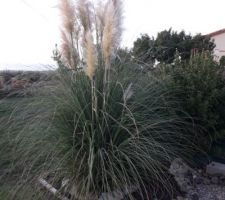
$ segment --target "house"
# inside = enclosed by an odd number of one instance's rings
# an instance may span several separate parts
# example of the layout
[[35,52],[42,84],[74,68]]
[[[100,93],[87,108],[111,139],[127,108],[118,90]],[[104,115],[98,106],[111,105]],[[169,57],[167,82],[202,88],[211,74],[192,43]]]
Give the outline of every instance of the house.
[[214,52],[215,58],[218,62],[222,56],[225,56],[225,29],[222,29],[208,34],[207,35],[211,37],[212,41],[213,39],[216,46],[214,50]]

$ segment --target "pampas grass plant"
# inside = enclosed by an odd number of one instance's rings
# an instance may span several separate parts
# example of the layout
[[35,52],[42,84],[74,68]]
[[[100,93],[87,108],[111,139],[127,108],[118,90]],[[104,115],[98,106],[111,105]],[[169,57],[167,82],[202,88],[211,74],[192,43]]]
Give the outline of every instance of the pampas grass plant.
[[[55,104],[57,105],[56,127],[66,141],[63,153],[70,156],[67,159],[70,176],[70,188],[76,188],[74,195],[79,199],[87,199],[91,194],[92,198],[98,197],[104,192],[111,192],[118,189],[122,192],[124,188],[133,186],[144,193],[146,182],[154,180],[162,182],[164,173],[171,159],[179,155],[183,157],[187,152],[186,147],[189,142],[186,126],[183,120],[176,115],[179,109],[178,103],[173,99],[171,94],[164,85],[154,78],[137,71],[132,66],[127,66],[122,63],[118,66],[113,63],[121,39],[122,25],[122,2],[118,0],[107,0],[105,4],[93,4],[88,1],[78,1],[77,9],[79,14],[77,19],[82,28],[80,32],[80,48],[82,53],[83,71],[73,73],[66,71],[61,71],[62,85],[62,92]],[[64,63],[59,61],[59,67],[64,69]],[[99,7],[99,5],[103,6],[104,10]]]
[[188,137],[189,129],[184,120],[177,116],[177,112],[182,112],[179,108],[179,104],[165,85],[155,78],[137,70],[132,63],[128,64],[113,62],[121,39],[122,23],[122,2],[118,0],[108,0],[104,3],[95,4],[87,0],[74,3],[68,0],[60,0],[59,6],[62,17],[62,41],[60,51],[60,56],[56,57],[59,67],[59,77],[60,81],[55,87],[52,93],[33,98],[31,103],[21,102],[7,119],[2,119],[2,123],[8,122],[2,137],[9,139],[1,147],[1,152],[5,152],[5,148],[9,142],[13,146],[9,148],[8,158],[0,159],[0,170],[3,165],[6,170],[1,180],[9,180],[13,175],[17,191],[12,194],[14,199],[22,193],[24,198],[30,193],[33,199],[39,198],[36,194],[41,194],[43,198],[49,197],[48,191],[44,192],[39,190],[38,180],[43,177],[53,184],[67,180],[63,187],[59,187],[58,194],[66,196],[69,192],[70,199],[91,200],[97,199],[104,193],[111,193],[115,190],[127,194],[129,199],[134,199],[129,188],[134,188],[143,196],[147,193],[146,184],[159,181],[166,188],[166,171],[171,160],[178,156],[183,158],[189,156],[188,147],[192,140]]

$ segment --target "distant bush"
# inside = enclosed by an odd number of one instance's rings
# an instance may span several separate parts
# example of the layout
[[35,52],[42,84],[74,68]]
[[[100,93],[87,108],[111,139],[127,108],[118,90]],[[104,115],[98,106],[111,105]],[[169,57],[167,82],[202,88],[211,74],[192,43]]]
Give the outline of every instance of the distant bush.
[[57,83],[57,75],[56,71],[41,71],[43,72],[37,71],[14,71],[7,70],[3,71],[0,71],[0,99],[7,97],[23,96],[30,95],[31,95],[37,91],[41,91],[46,85],[52,85]]

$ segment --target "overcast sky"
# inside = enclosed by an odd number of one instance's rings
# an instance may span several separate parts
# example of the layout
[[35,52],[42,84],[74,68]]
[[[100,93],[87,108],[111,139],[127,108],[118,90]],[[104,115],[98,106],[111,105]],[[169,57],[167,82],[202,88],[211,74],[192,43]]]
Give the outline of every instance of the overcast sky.
[[[60,19],[59,19],[57,7],[57,0],[0,0],[0,69],[11,68],[16,65],[18,70],[19,65],[46,64],[54,64],[51,58],[53,49],[55,44],[60,42],[58,28]],[[138,0],[124,0],[124,34],[122,46],[131,46],[133,41],[142,33],[147,33],[152,36],[156,36],[157,32],[167,29],[171,27],[175,30],[184,30],[188,33],[194,34],[199,33],[206,34],[220,29],[225,28],[225,13],[224,8],[225,4],[225,0]]]

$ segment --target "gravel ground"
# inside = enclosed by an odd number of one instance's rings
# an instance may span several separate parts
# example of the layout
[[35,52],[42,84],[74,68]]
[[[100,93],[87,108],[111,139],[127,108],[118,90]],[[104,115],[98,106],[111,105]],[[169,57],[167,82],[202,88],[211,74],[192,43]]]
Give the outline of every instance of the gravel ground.
[[185,194],[183,197],[179,196],[175,199],[180,200],[225,200],[225,177],[222,175],[212,175],[208,174],[204,171],[200,170],[200,172],[195,170],[191,168],[185,163],[180,159],[175,159],[172,163],[170,169],[170,173],[173,174],[176,181],[181,191]]
[[213,185],[209,184],[211,185],[198,185],[196,189],[197,195],[198,193],[199,200],[225,200],[225,186],[217,185]]

